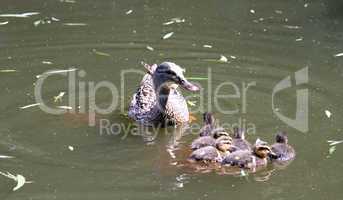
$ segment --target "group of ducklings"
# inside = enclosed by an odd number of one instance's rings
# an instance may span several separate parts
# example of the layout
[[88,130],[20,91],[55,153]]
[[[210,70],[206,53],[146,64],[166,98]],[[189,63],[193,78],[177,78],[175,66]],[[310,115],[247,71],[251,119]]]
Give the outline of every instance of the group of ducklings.
[[271,145],[259,139],[256,140],[255,144],[251,144],[246,140],[244,131],[234,127],[233,135],[232,136],[224,129],[220,127],[216,127],[215,119],[212,113],[204,113],[204,126],[200,129],[199,137],[194,140],[191,145],[192,152],[189,157],[189,161],[205,162],[206,163],[210,162],[219,163],[226,166],[238,167],[244,169],[254,169],[265,166],[270,162],[284,162],[293,160],[295,157],[295,151],[292,146],[289,145],[287,135],[284,131],[277,134],[275,143]]

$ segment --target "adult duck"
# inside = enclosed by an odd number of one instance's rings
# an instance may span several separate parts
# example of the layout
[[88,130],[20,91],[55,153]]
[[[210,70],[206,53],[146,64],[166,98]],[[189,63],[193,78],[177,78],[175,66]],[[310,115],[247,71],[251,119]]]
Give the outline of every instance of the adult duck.
[[151,66],[146,64],[144,65],[148,72],[143,78],[137,91],[133,96],[129,109],[128,116],[139,123],[145,125],[163,125],[161,126],[169,125],[173,125],[185,123],[189,122],[189,113],[186,101],[182,95],[177,89],[178,85],[187,90],[194,92],[199,90],[199,87],[188,81],[184,76],[184,70],[177,64],[170,62],[164,62],[159,65],[155,64]]

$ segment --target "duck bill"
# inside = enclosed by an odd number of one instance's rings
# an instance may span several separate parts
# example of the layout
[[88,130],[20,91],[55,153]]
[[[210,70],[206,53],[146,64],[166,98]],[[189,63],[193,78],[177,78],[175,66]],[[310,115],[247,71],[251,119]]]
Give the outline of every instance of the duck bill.
[[195,92],[200,90],[200,88],[194,84],[185,79],[184,78],[181,82],[180,86],[185,89],[189,91]]
[[278,159],[278,155],[276,153],[272,152],[270,152],[269,155],[270,158],[273,159]]

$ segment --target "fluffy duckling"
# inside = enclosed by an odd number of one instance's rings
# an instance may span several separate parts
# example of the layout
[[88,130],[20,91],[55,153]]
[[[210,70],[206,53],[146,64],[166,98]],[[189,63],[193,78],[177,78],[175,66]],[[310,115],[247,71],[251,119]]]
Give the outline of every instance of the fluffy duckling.
[[206,111],[203,115],[204,126],[200,129],[199,137],[193,141],[191,145],[191,149],[194,150],[204,147],[209,146],[215,146],[216,142],[216,139],[222,136],[225,136],[230,137],[228,133],[222,128],[216,128],[215,125],[215,119],[212,113]]
[[221,162],[223,155],[224,157],[232,145],[232,141],[231,137],[226,136],[222,136],[218,138],[217,138],[215,142],[215,146],[206,146],[198,149],[192,152],[189,158],[190,161],[195,161],[214,162]]
[[272,160],[283,161],[289,161],[294,159],[296,155],[294,148],[288,144],[288,138],[286,133],[285,132],[281,132],[277,134],[276,133],[275,141],[276,139],[276,144],[275,142],[272,146],[271,144],[271,150],[277,155],[273,157],[271,157]]
[[211,146],[215,147],[216,145],[216,139],[221,138],[219,137],[226,136],[228,138],[232,139],[227,132],[223,132],[219,131],[217,132],[215,132],[213,136],[207,136],[199,137],[192,142],[191,144],[191,148],[192,150],[196,150],[202,148],[202,147]]
[[225,156],[223,160],[222,159],[222,164],[228,166],[235,166],[240,168],[251,169],[256,169],[257,167],[261,167],[267,165],[268,161],[268,157],[273,156],[275,156],[271,149],[267,144],[267,143],[257,139],[252,152],[248,150],[239,150]]
[[211,136],[212,134],[212,132],[215,128],[215,119],[212,113],[208,112],[205,112],[203,115],[204,126],[200,129],[199,137],[200,135],[200,137],[207,136]]
[[241,129],[237,127],[236,127],[232,130],[234,131],[233,138],[233,145],[236,149],[237,150],[244,150],[251,151],[252,149],[252,145],[246,140],[245,139],[245,134],[244,130]]

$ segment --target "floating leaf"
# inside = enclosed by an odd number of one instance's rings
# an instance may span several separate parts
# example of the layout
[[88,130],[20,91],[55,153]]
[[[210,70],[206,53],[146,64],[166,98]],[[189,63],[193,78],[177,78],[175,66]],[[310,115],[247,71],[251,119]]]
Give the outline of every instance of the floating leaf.
[[161,38],[164,40],[170,38],[174,33],[175,32],[171,32],[166,34]]
[[111,57],[111,55],[107,53],[99,51],[95,49],[93,49],[93,53],[95,53],[97,55]]
[[173,21],[168,21],[168,22],[163,23],[163,25],[168,25],[176,23]]
[[206,44],[202,46],[205,48],[212,48],[214,46]]
[[41,20],[36,20],[38,21],[34,21],[33,25],[34,23],[34,26],[37,26],[43,23],[43,21]]
[[25,12],[27,13],[13,14],[0,14],[0,17],[11,17],[22,18],[26,18],[31,16],[41,14],[38,12]]
[[67,110],[71,110],[74,109],[70,106],[57,106],[58,108]]
[[181,23],[185,22],[185,19],[183,18],[175,17],[177,18],[172,18],[171,21],[174,21],[176,23]]
[[10,22],[6,21],[4,22],[0,22],[0,26],[3,25],[5,25],[9,23]]
[[284,12],[281,10],[275,10],[275,13],[278,14],[282,14]]
[[132,10],[128,10],[126,13],[126,15],[128,15],[132,13],[134,11]]
[[86,26],[89,24],[83,23],[63,23],[63,25],[68,26]]
[[13,191],[15,191],[21,188],[22,187],[23,187],[26,182],[26,181],[25,177],[19,174],[17,174],[16,178],[17,182],[17,184],[13,189]]
[[325,113],[328,118],[329,118],[333,115],[332,114],[329,110],[325,110]]
[[42,64],[46,64],[49,65],[54,64],[52,62],[48,61],[42,61]]
[[6,173],[0,171],[0,175],[2,175],[17,182],[17,185],[11,190],[15,191],[19,189],[24,186],[25,183],[33,183],[30,181],[26,181],[26,178],[23,176],[19,174],[16,175],[16,176],[8,172]]
[[55,17],[51,17],[51,20],[54,21],[59,21],[61,20]]
[[15,158],[13,156],[0,155],[0,159],[6,159]]
[[284,25],[285,28],[292,29],[300,29],[303,27],[299,26],[287,25]]
[[150,51],[154,51],[154,48],[148,45],[147,44],[146,49],[148,49]]
[[336,141],[334,140],[329,140],[327,141],[331,147],[332,146],[342,143],[343,143],[343,140]]
[[343,53],[337,53],[339,54],[335,54],[334,57],[338,57],[343,56]]
[[41,103],[37,103],[33,104],[31,104],[24,106],[18,108],[23,109],[24,109],[32,107],[39,106],[40,104]]
[[36,75],[36,78],[39,78],[43,76],[44,75],[52,74],[63,73],[72,72],[77,70],[77,68],[69,68],[71,69],[61,70],[56,70],[48,71],[42,74],[38,75]]
[[4,70],[0,70],[1,73],[7,73],[16,72],[16,70],[12,69],[6,69]]
[[162,24],[164,25],[170,25],[176,23],[181,23],[185,22],[185,19],[177,17],[178,18],[174,18],[170,19],[171,20]]
[[222,62],[228,62],[227,56],[226,58],[224,55],[221,55],[219,61]]
[[60,21],[60,20],[54,17],[50,17],[48,18],[40,19],[33,22],[33,25],[36,27],[40,25],[48,24],[52,24],[50,23],[55,22]]
[[65,92],[60,92],[58,95],[53,97],[54,98],[54,102],[56,102],[60,101],[61,102],[63,97],[65,94]]
[[329,149],[329,155],[332,155],[336,150],[336,146],[331,146]]
[[70,151],[74,151],[74,147],[69,145],[68,148]]
[[192,106],[196,106],[196,101],[191,101],[189,100],[187,101],[188,105]]

